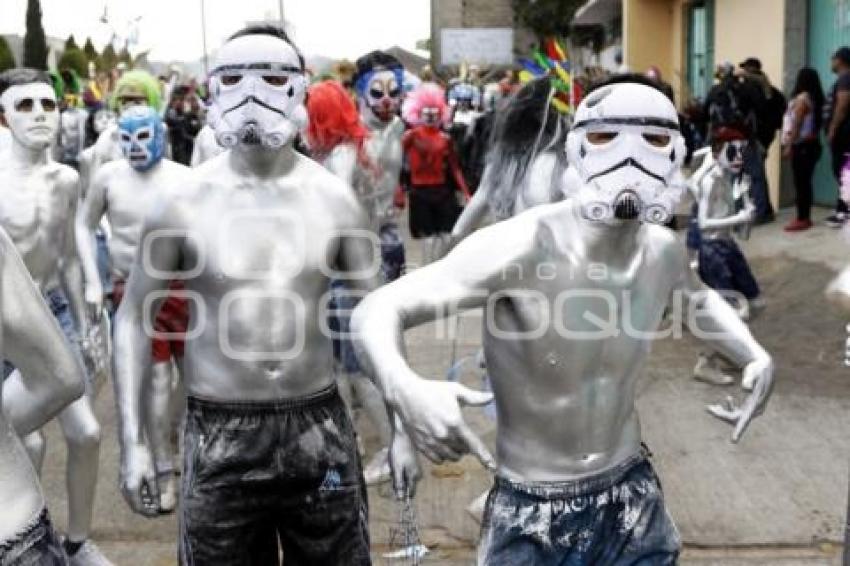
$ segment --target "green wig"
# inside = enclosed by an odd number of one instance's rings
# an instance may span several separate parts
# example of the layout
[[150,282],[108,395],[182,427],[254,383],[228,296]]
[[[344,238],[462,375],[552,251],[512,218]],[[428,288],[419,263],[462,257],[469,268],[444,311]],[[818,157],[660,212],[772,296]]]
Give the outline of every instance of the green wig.
[[149,106],[159,112],[162,108],[162,100],[159,83],[157,79],[147,72],[142,70],[132,70],[123,74],[116,84],[110,102],[110,107],[116,111],[120,110],[119,105],[119,98],[124,95],[128,94],[144,96],[147,100]]
[[65,85],[60,73],[52,71],[50,71],[49,75],[57,100],[61,101],[64,97],[64,93]]

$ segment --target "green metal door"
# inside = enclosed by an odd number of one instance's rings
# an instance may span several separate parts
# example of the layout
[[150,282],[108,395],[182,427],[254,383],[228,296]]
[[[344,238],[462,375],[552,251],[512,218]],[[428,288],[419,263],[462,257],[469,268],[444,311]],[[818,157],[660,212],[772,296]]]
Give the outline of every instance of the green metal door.
[[[841,45],[850,45],[850,0],[808,0],[807,63],[818,71],[825,91],[828,95],[834,80],[830,67],[831,54]],[[815,172],[815,203],[834,206],[837,195],[837,186],[831,171],[831,156],[824,139],[824,152]]]
[[714,38],[713,27],[713,0],[700,0],[689,5],[687,13],[688,23],[687,50],[687,79],[691,96],[703,99],[712,85],[713,73]]

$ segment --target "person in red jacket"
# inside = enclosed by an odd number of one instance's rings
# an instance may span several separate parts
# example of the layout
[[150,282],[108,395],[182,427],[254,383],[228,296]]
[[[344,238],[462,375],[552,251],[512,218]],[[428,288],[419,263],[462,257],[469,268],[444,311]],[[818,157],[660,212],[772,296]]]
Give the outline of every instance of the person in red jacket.
[[427,264],[441,256],[448,244],[451,231],[460,209],[454,190],[460,190],[467,201],[470,195],[450,138],[441,128],[449,119],[450,112],[446,103],[444,89],[433,83],[424,83],[408,95],[403,107],[403,117],[412,128],[403,135],[402,144],[409,172],[409,220],[411,235],[416,239],[423,239],[423,264]]

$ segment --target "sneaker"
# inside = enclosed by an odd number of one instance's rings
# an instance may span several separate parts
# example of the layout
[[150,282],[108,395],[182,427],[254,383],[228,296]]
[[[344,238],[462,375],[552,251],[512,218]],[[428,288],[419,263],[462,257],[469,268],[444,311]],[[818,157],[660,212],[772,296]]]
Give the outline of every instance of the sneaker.
[[86,540],[75,554],[69,557],[69,566],[114,566],[112,562],[108,560],[94,543],[90,540]]
[[811,220],[805,220],[795,219],[788,224],[784,227],[784,231],[789,232],[796,232],[808,230],[813,226]]
[[825,219],[824,221],[826,225],[832,228],[838,228],[842,227],[845,223],[847,219],[846,213],[836,212]]
[[372,486],[384,483],[390,481],[391,477],[391,473],[388,456],[388,448],[385,447],[378,451],[373,457],[364,469],[364,479],[367,486]]
[[734,383],[734,378],[726,374],[713,364],[711,358],[704,355],[700,355],[697,363],[693,372],[694,379],[713,385],[730,385]]

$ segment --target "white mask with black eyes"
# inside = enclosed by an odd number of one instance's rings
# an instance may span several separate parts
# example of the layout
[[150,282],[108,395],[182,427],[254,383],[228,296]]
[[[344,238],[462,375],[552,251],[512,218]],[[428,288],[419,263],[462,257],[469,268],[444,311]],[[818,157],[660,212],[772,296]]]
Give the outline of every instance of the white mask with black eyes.
[[219,51],[215,69],[211,72],[210,85],[212,100],[207,120],[215,132],[218,143],[224,147],[232,147],[238,144],[261,145],[274,150],[290,143],[307,124],[307,113],[304,105],[307,83],[298,54],[292,46],[284,40],[266,35],[247,35],[228,41]]
[[583,215],[590,220],[611,223],[632,220],[665,224],[672,216],[685,187],[680,170],[686,151],[684,140],[680,133],[676,109],[665,95],[651,87],[636,83],[620,83],[599,88],[584,99],[576,111],[573,129],[568,135],[567,146],[570,164],[575,168],[582,183],[576,195],[581,205]]
[[38,82],[8,87],[0,97],[0,106],[3,110],[3,114],[13,139],[28,149],[37,150],[45,149],[52,143],[56,136],[59,128],[59,112],[55,93],[52,87],[44,83]]
[[744,166],[744,152],[747,146],[747,140],[733,140],[724,143],[716,157],[716,160],[721,169],[735,176],[739,175],[742,171]]

